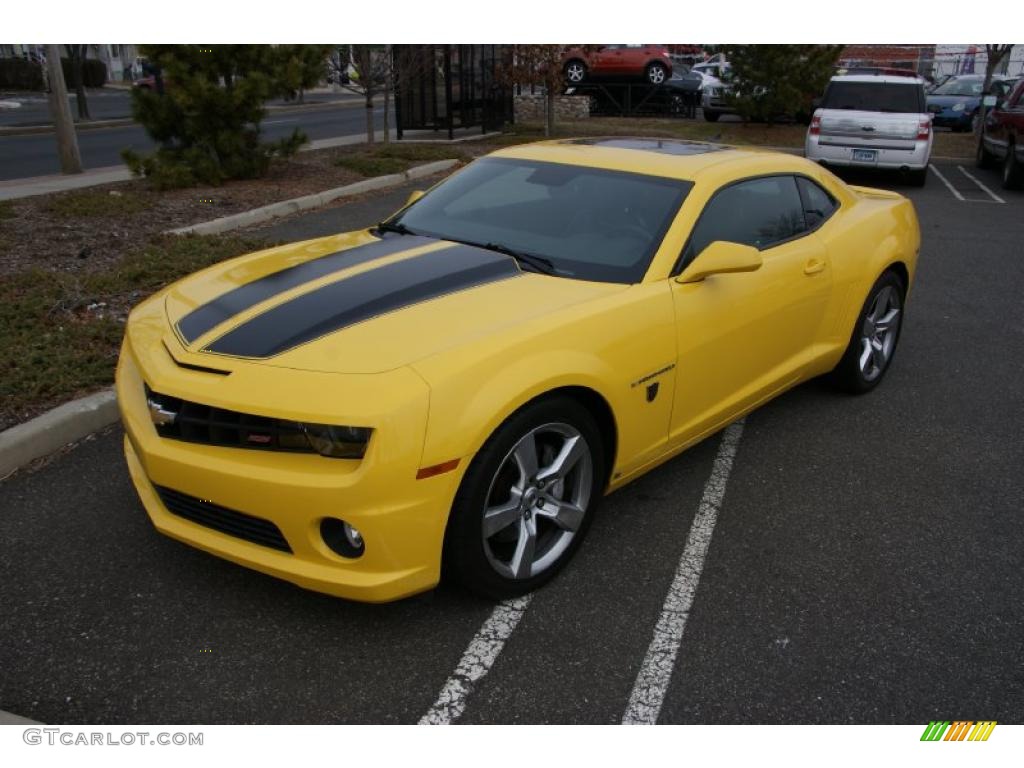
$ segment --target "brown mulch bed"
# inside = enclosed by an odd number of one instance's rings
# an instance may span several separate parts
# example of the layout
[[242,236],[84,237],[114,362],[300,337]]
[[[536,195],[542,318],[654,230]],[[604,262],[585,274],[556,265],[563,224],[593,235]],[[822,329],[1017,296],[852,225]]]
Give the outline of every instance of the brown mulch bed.
[[0,210],[0,276],[30,269],[40,269],[87,274],[107,270],[127,254],[164,230],[194,224],[273,203],[353,183],[364,177],[332,163],[337,151],[329,149],[301,153],[290,159],[276,161],[266,178],[228,182],[219,187],[205,187],[157,192],[140,179],[78,190],[7,201]]

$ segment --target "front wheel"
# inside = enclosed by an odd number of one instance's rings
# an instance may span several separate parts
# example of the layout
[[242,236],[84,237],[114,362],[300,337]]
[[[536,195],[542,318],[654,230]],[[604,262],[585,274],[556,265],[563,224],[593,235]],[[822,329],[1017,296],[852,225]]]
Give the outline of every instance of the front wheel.
[[984,140],[984,136],[980,136],[978,141],[976,151],[976,166],[980,168],[989,168],[993,166],[995,159],[985,146]]
[[884,273],[876,282],[866,298],[844,356],[830,375],[832,382],[840,388],[855,394],[865,393],[876,387],[882,380],[892,361],[899,338],[902,324],[905,287],[897,274],[891,270]]
[[573,555],[585,535],[605,481],[605,460],[600,432],[591,413],[577,401],[566,397],[554,397],[532,403],[512,415],[488,440],[468,468],[453,505],[445,538],[443,564],[445,575],[471,591],[494,600],[527,594],[552,578]]
[[703,109],[702,111],[705,120],[709,122],[717,122],[722,114],[711,110]]
[[1002,186],[1006,189],[1020,189],[1024,184],[1024,168],[1016,159],[1016,151],[1014,143],[1008,143],[1006,150],[1006,157],[1004,158],[1002,178]]

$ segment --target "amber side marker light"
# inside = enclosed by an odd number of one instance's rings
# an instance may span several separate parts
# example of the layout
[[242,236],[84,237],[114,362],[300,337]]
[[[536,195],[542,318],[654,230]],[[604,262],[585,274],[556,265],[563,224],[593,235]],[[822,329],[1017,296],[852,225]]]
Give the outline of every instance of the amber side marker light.
[[417,472],[416,479],[424,479],[436,476],[454,470],[459,464],[460,459],[453,459],[446,462],[428,467],[420,468]]

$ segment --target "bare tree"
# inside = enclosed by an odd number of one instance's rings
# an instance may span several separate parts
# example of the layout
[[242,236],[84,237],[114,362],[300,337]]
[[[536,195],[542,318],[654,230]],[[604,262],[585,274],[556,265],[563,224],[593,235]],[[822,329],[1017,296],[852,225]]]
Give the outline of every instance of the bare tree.
[[547,44],[513,45],[511,63],[499,69],[498,78],[508,87],[519,85],[539,86],[543,88],[545,96],[545,136],[552,136],[555,128],[555,100],[564,87],[564,77],[561,60],[564,46]]
[[64,44],[70,64],[72,76],[72,84],[75,90],[78,115],[79,120],[89,120],[90,116],[84,84],[84,62],[87,56],[87,44]]
[[[1012,51],[1013,45],[986,44],[986,60],[985,75],[982,92],[984,94],[988,94],[993,76]],[[984,131],[985,120],[988,109],[983,102],[974,126],[975,131],[979,138]]]

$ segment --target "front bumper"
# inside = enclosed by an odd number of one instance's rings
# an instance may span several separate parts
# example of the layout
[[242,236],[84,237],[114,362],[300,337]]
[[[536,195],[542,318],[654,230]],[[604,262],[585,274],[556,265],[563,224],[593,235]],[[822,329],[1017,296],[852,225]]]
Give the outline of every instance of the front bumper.
[[[143,380],[156,390],[202,402],[204,387],[225,385],[225,381],[208,384],[209,375],[178,369],[168,355],[166,365],[157,350],[136,355],[127,341],[122,350],[117,372],[117,395],[126,434],[124,450],[133,482],[155,527],[162,533],[220,557],[316,591],[360,601],[385,602],[432,588],[439,581],[441,552],[447,517],[463,468],[425,480],[416,480],[426,422],[426,385],[410,371],[389,376],[410,376],[409,383],[392,377],[382,389],[422,392],[422,396],[402,396],[407,405],[396,407],[392,418],[376,421],[367,454],[361,461],[332,459],[320,455],[210,446],[160,437],[153,426],[145,399]],[[292,552],[287,552],[242,539],[172,513],[158,495],[155,486],[171,489],[209,503],[273,523],[280,530]],[[320,522],[325,517],[341,518],[361,531],[367,548],[360,558],[345,558],[331,550],[320,536]],[[345,392],[344,376],[268,368],[260,374],[265,393],[280,392],[282,376],[301,394],[323,390],[324,375],[339,379],[335,392]],[[280,404],[284,395],[266,401]]]
[[933,117],[933,125],[939,127],[944,127],[959,130],[967,130],[973,127],[974,112],[965,110],[958,112],[951,110],[946,110],[940,113],[935,113]]
[[[808,134],[805,140],[805,158],[831,166],[894,170],[921,170],[927,167],[930,158],[931,140],[919,140],[911,147],[904,149],[889,148],[858,144],[857,145],[841,143],[841,139],[837,139],[835,143],[821,142],[820,137]],[[875,160],[869,162],[854,160],[852,153],[856,150],[875,150]]]

